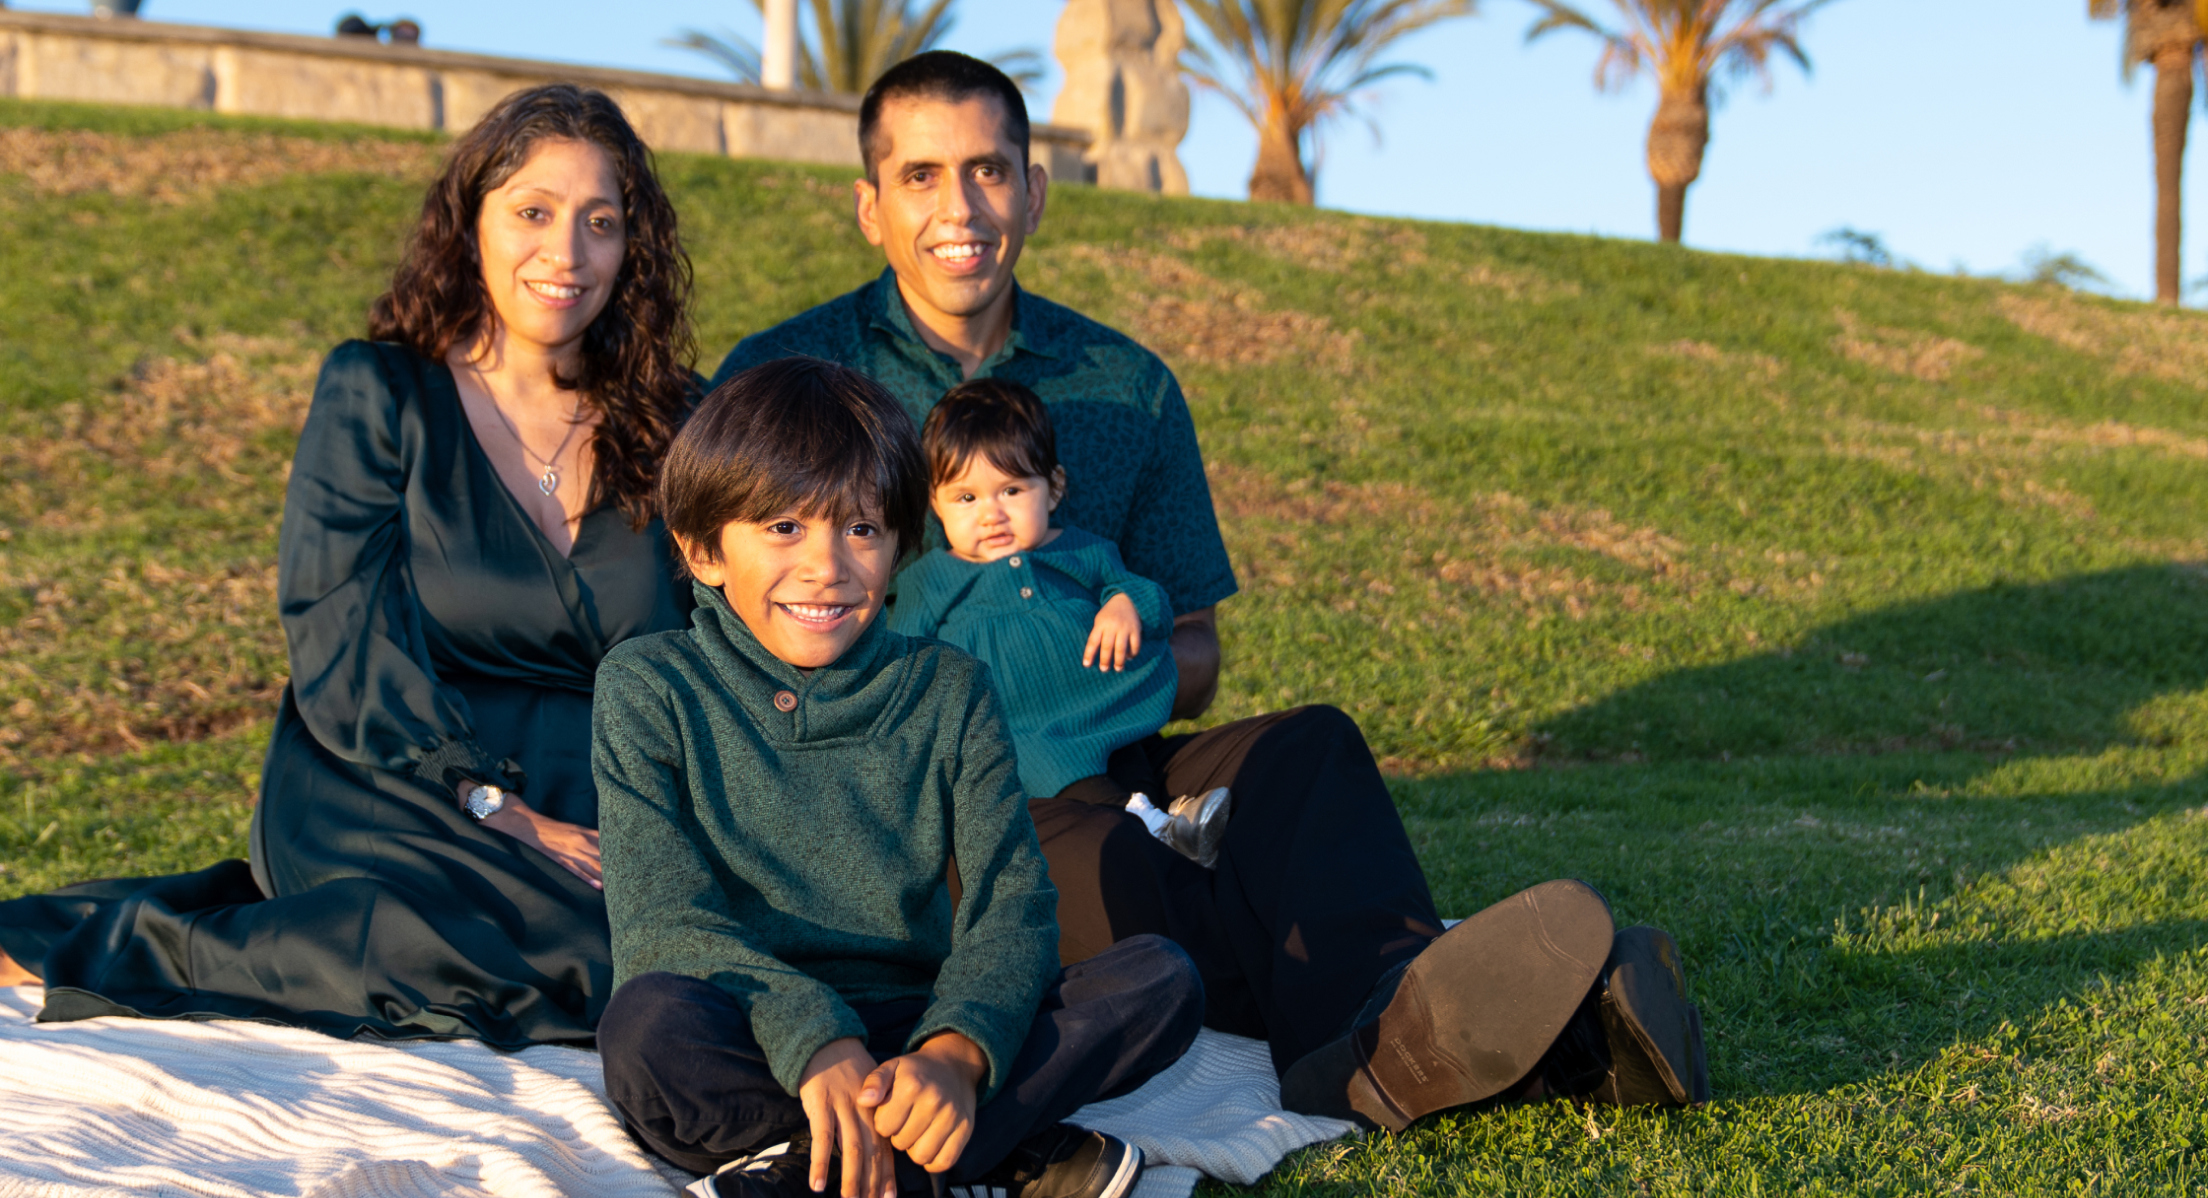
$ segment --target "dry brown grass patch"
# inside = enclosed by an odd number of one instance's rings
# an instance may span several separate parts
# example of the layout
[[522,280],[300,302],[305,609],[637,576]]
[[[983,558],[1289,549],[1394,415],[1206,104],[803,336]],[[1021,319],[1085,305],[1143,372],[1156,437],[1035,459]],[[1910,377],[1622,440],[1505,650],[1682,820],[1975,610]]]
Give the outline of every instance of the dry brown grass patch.
[[2208,323],[2195,314],[2149,310],[2125,311],[2083,301],[2068,292],[2008,293],[1999,296],[2000,311],[2018,328],[2083,354],[2109,360],[2120,373],[2142,375],[2199,385],[2208,384]]
[[[293,437],[305,414],[318,357],[287,341],[213,338],[196,345],[204,357],[146,363],[116,394],[43,412],[14,414],[0,432],[0,474],[13,484],[0,497],[0,524],[36,531],[31,537],[0,529],[0,689],[0,761],[137,748],[150,741],[196,739],[269,715],[287,668],[275,607],[274,537]],[[133,531],[159,510],[222,512],[233,533],[213,544],[172,533],[152,538]]]
[[1843,309],[1834,312],[1843,332],[1832,340],[1834,349],[1848,359],[1883,370],[1929,382],[1945,381],[1958,368],[1984,357],[1984,350],[1958,340],[1910,330],[1870,326]]
[[1544,303],[1579,296],[1582,290],[1577,283],[1568,281],[1558,282],[1534,270],[1483,264],[1474,265],[1463,277],[1463,281],[1473,289],[1493,292],[1512,302]]
[[1194,252],[1217,240],[1243,245],[1302,268],[1342,274],[1358,264],[1377,259],[1390,270],[1424,264],[1428,260],[1425,235],[1414,227],[1359,220],[1341,220],[1269,226],[1214,226],[1174,230],[1165,235],[1166,244],[1179,251]]
[[140,749],[151,740],[198,740],[271,715],[285,678],[283,645],[276,620],[275,567],[272,562],[201,571],[171,568],[151,557],[117,565],[87,588],[80,578],[52,578],[15,570],[0,554],[0,588],[32,596],[31,613],[0,628],[0,692],[12,696],[0,729],[0,761]]
[[1287,362],[1303,363],[1341,376],[1354,369],[1360,334],[1336,331],[1328,318],[1291,309],[1267,309],[1261,292],[1231,286],[1170,255],[1140,250],[1113,250],[1091,245],[1074,245],[1067,252],[1105,269],[1121,286],[1122,296],[1133,312],[1137,337],[1167,358],[1216,366],[1259,366]]
[[1767,354],[1727,351],[1708,343],[1689,339],[1648,346],[1649,352],[1654,356],[1701,363],[1720,368],[1740,371],[1767,381],[1775,380],[1785,373],[1785,364],[1779,359]]
[[[1400,594],[1439,596],[1448,590],[1502,600],[1536,623],[1551,616],[1584,619],[1603,601],[1634,609],[1645,601],[1645,584],[1656,583],[1691,589],[1696,579],[1683,562],[1685,546],[1656,530],[1625,525],[1605,510],[1564,507],[1539,508],[1506,491],[1477,496],[1461,504],[1447,503],[1408,483],[1282,481],[1260,471],[1215,462],[1208,469],[1223,528],[1235,559],[1276,587],[1324,590],[1337,610],[1353,611]],[[1561,562],[1530,560],[1559,547],[1603,556],[1637,571],[1640,582],[1603,581]],[[1386,560],[1347,570],[1341,550],[1353,539],[1387,542]],[[1463,618],[1461,605],[1426,605]],[[1369,547],[1356,557],[1383,552]]]
[[166,205],[186,202],[222,188],[248,186],[299,173],[366,173],[405,179],[427,178],[443,153],[436,145],[365,138],[341,140],[195,129],[144,138],[80,130],[0,129],[0,173],[26,176],[36,191],[53,196],[103,192],[120,197],[144,197]]

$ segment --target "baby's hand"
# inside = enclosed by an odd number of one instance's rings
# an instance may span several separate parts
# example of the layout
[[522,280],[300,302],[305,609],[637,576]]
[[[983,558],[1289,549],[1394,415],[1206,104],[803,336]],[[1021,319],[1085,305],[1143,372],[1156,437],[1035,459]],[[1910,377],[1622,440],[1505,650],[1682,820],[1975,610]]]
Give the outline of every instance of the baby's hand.
[[1081,664],[1085,668],[1093,664],[1100,670],[1121,671],[1128,660],[1138,654],[1141,646],[1141,624],[1134,602],[1125,593],[1114,596],[1102,606],[1095,620],[1085,648]]

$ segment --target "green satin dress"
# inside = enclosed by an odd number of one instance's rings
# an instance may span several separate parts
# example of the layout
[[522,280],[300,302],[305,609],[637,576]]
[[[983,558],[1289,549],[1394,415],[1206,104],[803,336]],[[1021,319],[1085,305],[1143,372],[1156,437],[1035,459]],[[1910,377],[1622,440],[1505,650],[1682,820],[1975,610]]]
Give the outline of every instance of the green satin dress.
[[595,828],[598,807],[590,764],[592,686],[599,659],[626,637],[688,626],[689,588],[677,585],[666,532],[656,521],[639,533],[611,506],[585,516],[570,555],[560,555],[508,492],[472,433],[448,368],[396,345],[346,342],[325,361],[288,484],[279,549],[279,601],[292,672],[274,728],[251,832],[251,858],[169,878],[98,882],[0,904],[0,945],[47,981],[46,1021],[106,1016],[267,1019],[343,1036],[479,1038],[501,1047],[590,1042],[612,981],[603,895],[542,855],[459,811],[450,785],[461,776],[508,782],[540,813]]

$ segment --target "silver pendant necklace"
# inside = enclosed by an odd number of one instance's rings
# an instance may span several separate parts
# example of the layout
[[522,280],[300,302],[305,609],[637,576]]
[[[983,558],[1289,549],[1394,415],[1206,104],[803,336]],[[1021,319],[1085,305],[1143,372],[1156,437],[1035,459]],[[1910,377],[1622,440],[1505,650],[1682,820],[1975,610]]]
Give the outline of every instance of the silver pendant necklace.
[[565,451],[580,425],[579,408],[568,416],[569,427],[566,435],[549,460],[533,452],[521,436],[516,425],[509,419],[494,398],[492,407],[526,455],[542,465],[543,471],[537,480],[538,490],[548,497],[555,495],[561,480],[555,463]]

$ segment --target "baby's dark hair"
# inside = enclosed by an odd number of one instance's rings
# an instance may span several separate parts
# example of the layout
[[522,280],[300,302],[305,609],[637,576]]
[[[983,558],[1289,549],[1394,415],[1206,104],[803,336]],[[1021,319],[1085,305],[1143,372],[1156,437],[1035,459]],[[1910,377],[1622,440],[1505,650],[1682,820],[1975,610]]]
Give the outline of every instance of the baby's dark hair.
[[705,547],[709,559],[718,561],[721,529],[732,521],[757,523],[793,510],[845,522],[878,502],[885,530],[896,534],[900,558],[920,549],[928,508],[929,487],[923,455],[909,414],[884,388],[861,373],[824,360],[794,356],[761,364],[733,377],[706,396],[673,441],[661,469],[658,504],[668,530],[684,540]]
[[1030,388],[1010,380],[992,378],[967,381],[947,392],[928,415],[922,434],[932,487],[960,476],[978,453],[1008,475],[1052,479],[1059,466],[1053,427],[1046,407]]

